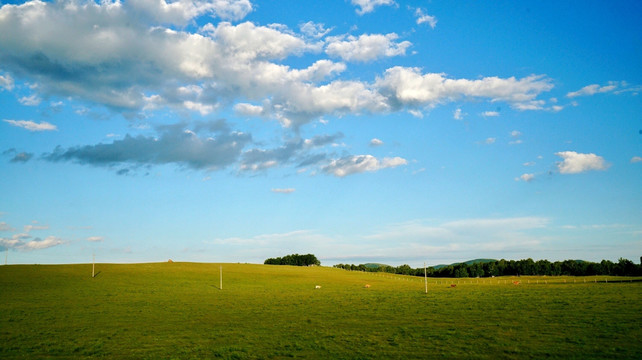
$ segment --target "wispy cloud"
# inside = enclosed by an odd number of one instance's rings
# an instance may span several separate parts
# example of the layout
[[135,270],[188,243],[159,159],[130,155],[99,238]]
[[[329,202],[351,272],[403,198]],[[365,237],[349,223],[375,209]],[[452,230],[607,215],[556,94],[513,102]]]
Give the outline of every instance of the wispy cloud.
[[340,177],[344,177],[353,174],[367,172],[373,172],[388,168],[391,168],[407,164],[407,160],[400,157],[388,158],[379,159],[371,155],[355,155],[333,160],[328,165],[323,168],[324,172]]
[[501,114],[497,111],[486,111],[482,113],[483,118],[484,117],[497,117]]
[[297,190],[293,188],[274,188],[270,190],[273,191],[271,192],[282,194],[290,194],[295,192]]
[[55,125],[43,121],[39,123],[29,120],[15,120],[5,119],[3,121],[13,126],[23,128],[27,130],[36,132],[39,131],[53,131],[58,129]]
[[589,96],[597,94],[602,93],[612,92],[616,90],[620,84],[619,82],[610,82],[609,85],[601,86],[597,84],[588,85],[576,91],[567,93],[567,98],[572,98],[582,96]]
[[394,0],[351,0],[352,4],[359,8],[355,10],[357,14],[362,15],[374,11],[375,7],[387,5],[388,6],[396,4]]
[[433,30],[436,26],[437,22],[437,18],[434,16],[426,14],[424,9],[418,8],[417,7],[414,14],[416,18],[416,22],[418,25],[421,24],[428,24]]

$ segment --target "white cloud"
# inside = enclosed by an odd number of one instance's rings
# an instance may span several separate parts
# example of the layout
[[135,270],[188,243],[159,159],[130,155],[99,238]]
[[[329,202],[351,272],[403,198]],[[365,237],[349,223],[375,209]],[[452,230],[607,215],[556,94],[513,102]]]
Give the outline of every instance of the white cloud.
[[534,166],[536,163],[532,161],[528,162],[523,163],[523,166]]
[[1,90],[5,89],[10,91],[13,90],[14,85],[14,81],[12,77],[8,74],[4,75],[0,75],[0,90]]
[[237,114],[245,116],[261,116],[264,112],[264,108],[261,106],[254,105],[246,103],[239,103],[234,106],[234,110]]
[[550,90],[553,86],[550,80],[540,75],[533,75],[520,79],[512,77],[504,79],[496,77],[488,77],[477,80],[459,79],[447,79],[444,74],[432,73],[422,74],[419,68],[410,68],[397,66],[386,70],[383,77],[376,80],[375,85],[383,95],[387,97],[389,103],[401,105],[424,105],[433,106],[448,101],[452,101],[463,97],[480,98],[487,98],[493,101],[505,101],[518,110],[525,110],[538,101],[534,99],[542,92]]
[[365,62],[375,60],[382,57],[389,57],[405,55],[406,49],[412,44],[408,41],[394,42],[398,39],[398,35],[394,33],[384,34],[362,34],[358,38],[351,35],[345,36],[331,37],[327,39],[328,44],[325,51],[328,55],[341,58],[346,61],[354,61]]
[[323,37],[333,30],[331,29],[326,29],[323,23],[316,23],[309,21],[299,26],[302,33],[307,36],[315,39],[319,39]]
[[[462,98],[484,98],[490,101],[504,101],[519,110],[544,108],[536,97],[553,86],[550,80],[542,76],[530,76],[522,79],[489,77],[473,80],[448,78],[443,74],[424,74],[417,68],[395,67],[387,70],[373,82],[345,79],[327,80],[348,68],[344,63],[321,59],[307,67],[296,69],[282,63],[288,57],[325,51],[347,61],[370,61],[383,57],[404,55],[411,43],[399,40],[395,33],[336,37],[321,41],[328,31],[322,24],[304,23],[300,35],[279,24],[260,26],[247,21],[236,25],[226,22],[204,25],[195,34],[186,28],[178,30],[164,26],[192,23],[197,16],[216,16],[225,19],[240,19],[253,9],[249,1],[192,1],[140,0],[132,2],[88,2],[80,6],[70,1],[43,2],[33,1],[18,5],[5,5],[0,8],[0,53],[3,60],[2,88],[14,87],[10,74],[19,73],[28,81],[39,84],[36,90],[38,98],[56,96],[101,105],[121,113],[147,112],[165,108],[193,111],[205,115],[240,101],[235,111],[259,116],[259,109],[244,104],[261,107],[260,116],[278,120],[282,125],[295,128],[326,115],[339,116],[346,114],[383,113],[401,109],[419,114],[417,107],[429,107]],[[380,5],[393,5],[393,1],[354,1],[365,13]]]
[[90,242],[101,242],[105,239],[101,236],[90,236],[92,237],[88,237],[86,240]]
[[22,105],[29,106],[36,106],[40,104],[41,100],[38,96],[34,94],[35,95],[20,97],[19,101]]
[[521,136],[522,134],[521,132],[517,130],[513,130],[512,132],[511,130],[510,136],[513,138],[517,138]]
[[558,169],[561,174],[574,174],[594,170],[606,170],[609,166],[601,156],[598,156],[592,153],[587,154],[579,153],[573,151],[555,152],[556,156],[563,158],[563,161],[557,164]]
[[27,250],[37,250],[44,249],[55,246],[60,245],[64,243],[61,239],[54,236],[49,236],[43,240],[37,239],[28,242],[21,246],[22,249]]
[[370,142],[370,146],[374,146],[375,147],[383,145],[384,143],[383,141],[377,138],[372,138]]
[[486,145],[494,144],[496,142],[496,138],[488,137],[490,138],[488,138],[484,141]]
[[495,111],[486,111],[482,113],[482,116],[487,117],[498,117],[500,115],[499,112]]
[[270,190],[275,193],[285,194],[289,194],[292,193],[296,191],[296,189],[292,188],[274,188]]
[[456,120],[461,120],[468,114],[463,113],[461,109],[459,108],[457,108],[453,113],[453,118]]
[[3,121],[13,126],[20,127],[30,131],[50,131],[57,130],[56,126],[47,122],[43,122],[37,123],[33,121],[27,120],[9,120],[5,119]]
[[436,17],[426,14],[421,8],[417,8],[415,11],[416,22],[418,25],[421,24],[425,23],[427,24],[433,29],[436,27],[437,21]]
[[351,0],[352,4],[360,8],[356,9],[357,14],[362,15],[374,11],[375,7],[380,6],[386,5],[388,6],[396,4],[394,0]]
[[0,238],[0,249],[12,248],[16,248],[22,244],[21,240],[16,239]]
[[372,172],[387,168],[395,167],[407,164],[407,160],[399,157],[389,158],[387,157],[380,160],[371,155],[355,155],[333,160],[328,165],[323,168],[324,172],[334,175],[338,177],[342,177],[353,174],[367,172]]
[[166,24],[185,25],[194,18],[206,14],[218,17],[224,20],[239,20],[243,18],[252,11],[252,6],[249,0],[225,0],[203,1],[182,0],[172,1],[168,2],[164,0],[131,0],[126,2],[124,6],[132,8],[135,13],[142,14],[161,24]]
[[184,101],[183,103],[185,107],[186,108],[190,110],[197,111],[202,115],[207,115],[213,111],[214,111],[214,106],[191,101]]
[[459,261],[466,258],[478,257],[484,253],[495,254],[499,251],[506,252],[519,252],[532,253],[546,238],[531,231],[547,228],[549,222],[548,218],[534,217],[519,217],[517,218],[495,218],[465,219],[440,223],[433,221],[421,220],[411,221],[390,225],[363,238],[370,241],[360,251],[364,258],[372,259],[376,254],[381,258],[394,259],[398,261],[406,262],[413,260],[425,261],[426,257],[435,260],[444,258]]
[[521,179],[523,181],[528,182],[532,181],[535,177],[535,175],[531,173],[524,173],[518,178]]
[[618,82],[610,82],[609,85],[603,86],[596,84],[589,85],[584,87],[577,91],[573,92],[569,92],[566,96],[570,98],[581,96],[589,96],[600,93],[613,92],[618,86]]
[[632,157],[630,161],[631,163],[635,163],[642,162],[642,157],[638,156],[633,156],[635,157]]

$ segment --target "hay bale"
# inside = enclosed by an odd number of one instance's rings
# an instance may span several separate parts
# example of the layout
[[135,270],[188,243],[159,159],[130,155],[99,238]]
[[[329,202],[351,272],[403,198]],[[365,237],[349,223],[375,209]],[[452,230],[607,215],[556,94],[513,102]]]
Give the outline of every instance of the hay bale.
[[169,258],[168,263],[173,263],[173,261],[174,260],[170,259]]

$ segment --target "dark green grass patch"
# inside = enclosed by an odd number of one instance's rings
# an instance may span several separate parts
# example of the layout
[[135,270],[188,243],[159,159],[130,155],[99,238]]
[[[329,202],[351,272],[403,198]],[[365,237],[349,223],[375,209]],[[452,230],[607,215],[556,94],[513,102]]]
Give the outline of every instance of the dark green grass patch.
[[318,267],[308,268],[280,266],[223,264],[223,290],[219,289],[219,264],[161,263],[129,265],[98,264],[98,277],[91,278],[91,265],[37,266],[0,266],[0,359],[62,358],[67,359],[111,358],[124,359],[277,359],[300,358],[364,359],[419,358],[564,358],[601,359],[642,358],[642,283],[597,283],[570,278],[519,278],[520,285],[512,285],[513,279],[430,279],[428,294],[424,293],[423,279]]

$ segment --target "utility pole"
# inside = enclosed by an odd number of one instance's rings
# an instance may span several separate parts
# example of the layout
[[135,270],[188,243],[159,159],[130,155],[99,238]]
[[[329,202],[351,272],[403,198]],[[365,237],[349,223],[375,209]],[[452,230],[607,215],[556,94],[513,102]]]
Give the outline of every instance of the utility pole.
[[95,276],[95,254],[96,253],[92,254],[93,258],[92,265],[92,278],[96,277]]
[[222,269],[222,264],[220,267],[220,290],[224,289],[223,288],[223,284],[222,286],[223,282]]
[[426,264],[424,261],[424,267],[425,283],[425,291],[426,295],[428,293],[427,288],[427,275]]

